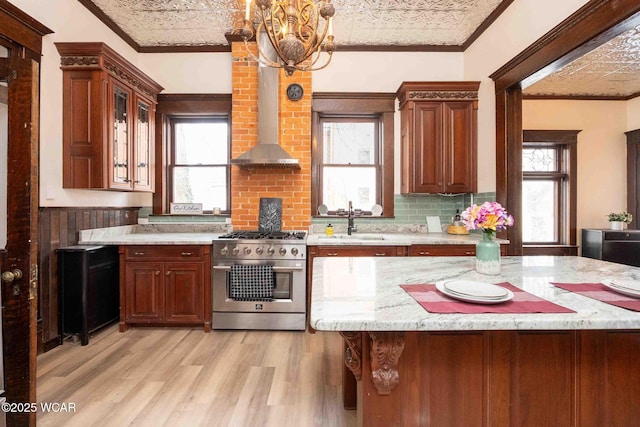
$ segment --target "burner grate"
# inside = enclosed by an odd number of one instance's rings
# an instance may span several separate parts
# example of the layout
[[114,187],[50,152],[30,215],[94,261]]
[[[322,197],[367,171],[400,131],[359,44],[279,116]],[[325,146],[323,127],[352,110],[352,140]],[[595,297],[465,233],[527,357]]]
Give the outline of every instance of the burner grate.
[[264,232],[252,230],[238,230],[219,236],[220,239],[242,239],[257,240],[262,239],[285,240],[302,240],[306,237],[306,232],[300,231],[294,231],[290,232],[278,231]]

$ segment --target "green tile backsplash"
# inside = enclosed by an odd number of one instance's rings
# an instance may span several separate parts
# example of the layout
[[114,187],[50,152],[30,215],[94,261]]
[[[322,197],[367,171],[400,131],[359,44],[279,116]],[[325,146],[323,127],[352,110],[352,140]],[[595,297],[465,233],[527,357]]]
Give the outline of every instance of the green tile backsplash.
[[[477,204],[495,200],[495,192],[484,193],[453,195],[395,195],[394,202],[395,218],[358,218],[358,223],[372,223],[411,224],[426,224],[426,216],[439,216],[442,224],[448,224],[458,208],[461,212],[473,202]],[[222,223],[226,222],[226,217],[207,215],[186,216],[182,215],[177,216],[165,215],[152,216],[150,207],[142,207],[139,212],[138,218],[147,218],[149,223],[186,222],[209,223]],[[322,224],[329,222],[327,218],[312,218],[312,224]],[[337,223],[341,221],[346,221],[346,218],[331,218],[331,222]]]

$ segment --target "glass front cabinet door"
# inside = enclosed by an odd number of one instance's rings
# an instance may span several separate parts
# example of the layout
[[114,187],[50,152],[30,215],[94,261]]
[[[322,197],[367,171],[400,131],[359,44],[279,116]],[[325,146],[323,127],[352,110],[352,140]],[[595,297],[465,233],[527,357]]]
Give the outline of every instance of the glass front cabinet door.
[[113,102],[113,106],[110,110],[112,119],[113,131],[111,138],[111,168],[110,187],[113,189],[132,189],[133,183],[130,177],[131,149],[129,141],[130,133],[130,114],[131,92],[125,88],[112,81],[113,94],[112,98]]
[[153,130],[152,126],[153,122],[154,109],[153,104],[139,97],[136,97],[136,113],[134,139],[134,157],[135,161],[134,168],[134,186],[136,190],[143,191],[153,191],[152,163],[153,159]]

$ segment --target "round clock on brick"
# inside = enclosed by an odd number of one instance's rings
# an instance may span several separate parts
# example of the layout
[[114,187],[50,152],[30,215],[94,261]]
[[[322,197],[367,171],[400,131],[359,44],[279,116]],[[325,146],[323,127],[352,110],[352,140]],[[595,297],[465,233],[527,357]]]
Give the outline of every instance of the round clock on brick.
[[303,95],[303,90],[302,86],[296,83],[293,83],[288,86],[286,91],[287,95],[288,98],[293,101],[297,101],[301,99]]

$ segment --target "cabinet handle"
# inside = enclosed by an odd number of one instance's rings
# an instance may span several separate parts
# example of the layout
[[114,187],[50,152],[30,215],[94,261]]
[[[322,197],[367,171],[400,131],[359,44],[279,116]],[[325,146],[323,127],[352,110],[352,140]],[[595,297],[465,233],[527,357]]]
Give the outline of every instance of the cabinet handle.
[[181,255],[184,256],[191,256],[194,254],[191,252],[182,252]]
[[166,272],[166,276],[167,276],[171,275],[171,271],[170,270]]
[[427,251],[421,251],[420,250],[419,255],[428,255],[431,253]]
[[156,276],[160,274],[160,271],[156,270],[155,273]]
[[375,253],[375,256],[386,256],[386,254],[384,253]]
[[465,251],[465,255],[474,255],[474,252],[472,251]]
[[325,255],[330,256],[338,256],[338,253],[328,253]]
[[145,255],[145,252],[134,252],[134,255],[137,256],[141,256]]

